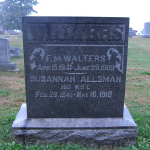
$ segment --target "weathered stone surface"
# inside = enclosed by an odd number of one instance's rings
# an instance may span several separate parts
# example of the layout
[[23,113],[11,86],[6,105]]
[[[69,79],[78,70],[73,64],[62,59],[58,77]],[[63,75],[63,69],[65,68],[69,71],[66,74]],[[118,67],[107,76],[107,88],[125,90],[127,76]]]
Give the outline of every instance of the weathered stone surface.
[[128,35],[129,18],[110,18],[88,17],[23,17],[23,32],[24,50],[25,70],[26,92],[27,106],[23,104],[12,126],[12,132],[16,143],[31,144],[73,144],[77,143],[78,145],[90,147],[100,147],[102,144],[104,147],[123,146],[133,145],[136,143],[137,127],[126,107],[124,105],[125,83],[127,59]]
[[117,18],[83,17],[23,17],[23,23],[25,74],[26,86],[27,112],[28,118],[110,118],[123,117],[123,112],[125,89],[126,68],[127,60],[128,34],[129,18]]
[[0,70],[4,71],[8,71],[11,70],[9,71],[16,70],[16,64],[14,63],[0,63]]
[[4,38],[10,38],[10,35],[5,35]]
[[23,36],[22,35],[18,35],[18,38],[23,38]]
[[124,108],[124,113],[123,118],[85,118],[87,119],[82,118],[78,119],[79,118],[55,118],[57,119],[51,118],[46,119],[34,118],[27,118],[26,105],[27,104],[23,104],[12,126],[12,132],[16,143],[20,143],[27,144],[27,145],[39,143],[40,144],[74,144],[76,143],[81,146],[94,147],[98,147],[98,148],[102,145],[105,147],[111,147],[116,146],[120,147],[123,146],[134,145],[136,142],[137,131],[137,127],[130,114],[125,105]]
[[145,22],[144,25],[144,29],[142,31],[142,37],[146,38],[150,38],[150,22]]
[[17,58],[21,56],[21,48],[17,47],[9,47],[10,53],[10,57],[13,57]]
[[4,38],[0,38],[0,63],[10,63],[10,59],[9,46],[9,40]]
[[16,64],[14,63],[10,63],[10,54],[9,47],[9,43],[8,39],[2,38],[0,38],[0,70],[3,71],[17,71],[20,69],[16,68]]

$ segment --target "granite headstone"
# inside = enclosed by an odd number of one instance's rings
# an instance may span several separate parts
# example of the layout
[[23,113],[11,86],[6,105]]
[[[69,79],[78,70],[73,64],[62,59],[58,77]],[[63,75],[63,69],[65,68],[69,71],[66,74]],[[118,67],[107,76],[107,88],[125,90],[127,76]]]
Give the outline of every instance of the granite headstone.
[[55,17],[40,18],[24,18],[23,22],[24,42],[25,77],[26,81],[27,113],[29,118],[92,118],[123,117],[123,113],[125,89],[126,66],[127,62],[128,20],[127,18],[64,18]]
[[142,31],[142,35],[143,33],[142,37],[146,38],[150,38],[150,22],[145,22],[144,25],[144,29]]
[[137,129],[136,125],[129,112],[124,104],[125,87],[127,56],[129,18],[112,18],[90,17],[23,17],[23,33],[24,53],[25,71],[26,93],[27,106],[23,104],[12,126],[12,132],[16,143],[33,144],[47,144],[51,143],[55,144],[76,144],[89,147],[112,146],[126,146],[136,144]]
[[5,71],[18,71],[18,68],[16,68],[16,64],[14,63],[10,63],[10,57],[9,44],[9,40],[4,38],[0,38],[0,70]]
[[3,25],[1,23],[0,26],[0,35],[4,35]]
[[11,47],[9,48],[10,52],[10,57],[11,57],[14,58],[12,57],[16,58],[21,57],[21,48],[17,47]]
[[10,35],[5,35],[4,38],[10,38]]

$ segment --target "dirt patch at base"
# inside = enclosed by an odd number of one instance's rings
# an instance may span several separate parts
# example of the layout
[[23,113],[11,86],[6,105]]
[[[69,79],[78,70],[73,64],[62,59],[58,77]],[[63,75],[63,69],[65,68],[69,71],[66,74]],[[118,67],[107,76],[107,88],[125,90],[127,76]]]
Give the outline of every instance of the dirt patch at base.
[[24,78],[11,77],[1,76],[0,79],[0,88],[3,89],[15,89],[13,90],[18,89],[22,87],[25,87],[25,83]]
[[150,105],[150,99],[149,101],[146,97],[143,97],[136,99],[136,102],[142,105],[144,105],[142,104]]
[[142,105],[144,104],[145,105],[150,105],[150,101],[148,96],[147,98],[144,94],[142,94],[143,91],[140,92],[142,93],[138,93],[131,90],[127,88],[126,91],[125,95],[126,101],[125,99],[126,103],[130,104],[129,100],[130,101],[132,101]]
[[0,105],[3,106],[5,105],[10,106],[16,106],[20,107],[22,103],[23,102],[15,102],[8,100],[4,99],[0,99]]
[[141,78],[143,80],[150,84],[150,75],[142,75]]
[[0,79],[0,88],[1,92],[5,91],[7,92],[7,90],[9,94],[5,93],[7,94],[2,95],[1,93],[0,97],[0,105],[15,106],[21,106],[21,105],[25,100],[24,91],[25,93],[25,85],[24,78],[20,78],[12,76],[12,77],[1,76]]

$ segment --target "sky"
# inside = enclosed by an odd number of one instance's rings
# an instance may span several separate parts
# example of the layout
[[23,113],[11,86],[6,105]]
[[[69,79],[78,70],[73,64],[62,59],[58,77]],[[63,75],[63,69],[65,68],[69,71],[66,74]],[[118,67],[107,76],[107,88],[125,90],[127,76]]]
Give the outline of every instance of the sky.
[[[131,27],[135,30],[137,30],[139,34],[144,27],[144,23],[150,21],[150,0],[36,0],[40,3],[36,6],[34,6],[34,9],[39,13],[32,13],[31,16],[80,16],[99,17],[128,17],[130,18],[130,22],[129,27]],[[4,1],[2,0],[0,0],[0,1]]]
[[38,12],[37,14],[33,13],[32,16],[81,16],[100,17],[129,17],[130,19],[130,24],[129,26],[136,30],[140,33],[144,26],[144,23],[150,21],[150,0],[36,0],[40,3],[36,6],[34,6],[34,9]]

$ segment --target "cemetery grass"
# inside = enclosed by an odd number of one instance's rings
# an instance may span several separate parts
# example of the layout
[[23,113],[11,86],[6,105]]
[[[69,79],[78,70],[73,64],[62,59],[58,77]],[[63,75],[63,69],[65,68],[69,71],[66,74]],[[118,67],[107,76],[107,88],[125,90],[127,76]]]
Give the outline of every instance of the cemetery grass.
[[[137,37],[129,38],[128,59],[127,72],[126,83],[125,104],[126,104],[131,114],[137,125],[138,130],[137,143],[135,146],[131,146],[122,148],[119,149],[134,150],[150,150],[150,39],[146,38]],[[21,144],[15,144],[12,137],[11,130],[11,126],[14,120],[16,115],[20,108],[21,104],[26,101],[25,94],[24,68],[23,52],[22,39],[15,35],[9,36],[10,46],[13,47],[19,47],[22,49],[22,53],[20,58],[15,58],[11,59],[11,62],[16,62],[18,68],[20,69],[19,72],[0,72],[0,149],[4,150],[5,149],[19,149],[17,150],[28,149],[59,150],[59,149],[64,150],[74,150],[78,149],[83,150],[88,150],[88,148],[79,147],[78,145],[71,146],[71,145],[64,146],[62,145],[40,145],[42,146],[37,145],[25,146]],[[117,150],[118,148],[112,148]],[[98,149],[103,149],[102,147]]]

